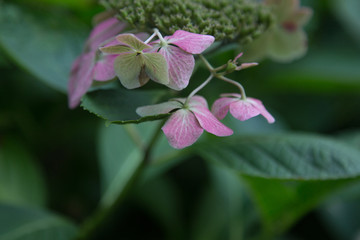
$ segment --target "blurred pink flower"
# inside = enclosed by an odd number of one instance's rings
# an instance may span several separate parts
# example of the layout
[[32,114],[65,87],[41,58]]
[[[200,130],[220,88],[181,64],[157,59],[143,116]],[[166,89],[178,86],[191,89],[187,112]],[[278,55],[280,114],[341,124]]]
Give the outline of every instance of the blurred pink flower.
[[274,22],[269,29],[256,39],[245,47],[246,56],[244,56],[246,61],[251,60],[259,60],[265,57],[269,57],[273,60],[281,62],[289,62],[304,56],[307,51],[307,36],[303,28],[303,27],[310,19],[312,15],[312,9],[300,6],[300,0],[265,0],[264,3],[267,6],[274,16]]
[[86,43],[84,51],[73,63],[70,75],[68,90],[69,107],[74,108],[79,105],[82,96],[85,94],[92,84],[93,80],[100,81],[107,81],[113,79],[115,76],[113,66],[116,55],[111,55],[103,56],[98,49],[103,43],[122,31],[126,27],[125,23],[119,22],[116,18],[112,17],[101,22],[97,25],[94,28],[91,32],[89,38]]
[[172,147],[179,149],[181,149],[191,145],[200,137],[204,130],[218,136],[228,136],[233,134],[232,130],[224,125],[212,115],[208,108],[206,100],[200,96],[195,96],[190,99],[186,105],[184,105],[186,100],[185,98],[175,99],[168,102],[147,106],[139,107],[136,111],[141,117],[147,116],[167,113],[174,111],[163,127],[162,129]]
[[216,100],[212,106],[212,113],[220,120],[224,118],[227,114],[229,110],[232,116],[241,121],[247,120],[260,114],[267,119],[268,122],[271,123],[275,122],[275,120],[271,114],[267,111],[261,101],[257,99],[253,98],[246,98],[245,100],[241,99],[241,95],[233,93],[231,94],[221,94],[222,98]]
[[153,51],[157,51],[162,54],[165,58],[168,64],[169,74],[169,78],[170,82],[167,86],[173,89],[178,90],[184,89],[188,84],[194,68],[195,62],[194,58],[192,54],[200,54],[206,49],[213,43],[215,39],[213,36],[209,35],[196,34],[181,30],[177,30],[173,35],[164,37],[167,44],[163,43],[159,40],[149,43],[155,47]]

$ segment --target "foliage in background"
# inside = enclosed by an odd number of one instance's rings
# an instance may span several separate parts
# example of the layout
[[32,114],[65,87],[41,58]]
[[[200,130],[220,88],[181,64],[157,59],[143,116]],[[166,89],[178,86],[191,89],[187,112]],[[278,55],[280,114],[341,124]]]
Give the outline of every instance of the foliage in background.
[[[220,139],[204,134],[198,144],[180,151],[172,149],[162,135],[152,153],[153,159],[145,168],[141,163],[148,140],[158,127],[159,121],[138,124],[105,126],[104,121],[80,109],[72,111],[67,109],[65,92],[70,64],[81,51],[82,42],[90,27],[83,19],[88,19],[98,8],[95,3],[85,3],[79,7],[71,1],[63,1],[60,9],[58,1],[38,0],[29,4],[25,1],[19,1],[15,4],[2,2],[0,6],[0,67],[2,76],[0,82],[0,239],[72,239],[76,236],[87,236],[86,231],[104,220],[105,215],[109,220],[100,229],[92,234],[93,239],[108,239],[120,236],[131,239],[271,239],[281,235],[284,240],[293,237],[309,239],[354,239],[358,233],[360,210],[356,207],[359,203],[360,147],[359,141],[360,101],[359,42],[358,37],[357,0],[305,2],[301,4],[314,8],[314,17],[309,26],[309,52],[304,58],[287,65],[264,61],[256,68],[233,75],[242,80],[248,91],[262,98],[274,113],[278,123],[269,127],[262,118],[240,123],[228,116],[224,121],[237,133],[232,138]],[[99,109],[98,114],[111,121],[135,119],[127,105],[114,111],[114,106],[107,111],[96,98],[108,91],[119,91],[115,83],[115,89],[98,89],[86,95],[83,105]],[[211,63],[219,66],[236,55],[233,47],[210,56]],[[134,94],[141,106],[147,98],[160,102],[161,94],[152,96],[154,85]],[[227,86],[220,82],[215,82],[201,93],[212,101],[216,99],[219,87],[227,92]],[[204,74],[204,69],[199,66],[190,83],[190,89],[199,84],[198,77]],[[121,93],[116,101],[122,102],[131,96]],[[140,170],[142,175],[134,182]],[[102,98],[103,104],[110,105]],[[308,212],[319,206],[316,211]]]

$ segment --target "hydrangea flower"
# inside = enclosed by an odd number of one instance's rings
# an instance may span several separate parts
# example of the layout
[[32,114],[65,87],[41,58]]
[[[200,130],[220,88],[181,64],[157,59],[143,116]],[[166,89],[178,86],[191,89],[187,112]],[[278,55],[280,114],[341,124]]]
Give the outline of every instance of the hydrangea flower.
[[[98,23],[93,30],[92,30],[86,43],[86,47],[90,50],[97,50],[102,43],[107,40],[117,35],[121,32],[126,28],[126,23],[122,22],[121,22],[115,17],[111,17],[109,18],[104,20]],[[96,15],[95,18],[97,17]]]
[[196,34],[181,30],[177,30],[173,35],[169,36],[165,36],[163,40],[159,40],[149,43],[154,47],[154,51],[156,51],[163,55],[167,61],[169,74],[169,83],[167,86],[171,88],[176,90],[180,90],[186,88],[194,68],[195,62],[194,58],[192,54],[200,54],[206,49],[214,42],[215,38],[210,35]]
[[149,50],[153,47],[145,43],[132,34],[121,34],[116,37],[117,44],[100,48],[101,51],[106,54],[118,54],[113,65],[115,69],[115,72],[123,86],[129,89],[132,89],[140,87],[147,83],[149,79],[162,84],[169,84],[168,73],[168,66],[166,61],[162,54],[155,52],[147,52],[144,50]]
[[107,56],[103,56],[98,50],[101,44],[105,41],[119,33],[124,29],[126,25],[120,22],[115,18],[109,18],[99,23],[91,32],[89,38],[86,43],[85,50],[74,62],[71,70],[68,88],[69,107],[74,108],[79,105],[82,96],[85,94],[92,84],[93,80],[100,81],[107,81],[112,79],[116,76],[113,67],[116,56],[111,55]]
[[265,5],[269,6],[275,18],[275,24],[257,39],[245,47],[246,51],[246,60],[258,60],[264,57],[269,57],[274,60],[278,61],[285,62],[301,57],[306,53],[307,47],[307,37],[302,27],[308,22],[312,14],[312,9],[305,7],[300,7],[299,0],[266,0]]
[[265,108],[263,104],[260,100],[254,98],[250,98],[242,99],[240,94],[233,93],[229,94],[222,94],[220,98],[216,100],[212,106],[212,112],[214,116],[221,120],[227,115],[228,111],[230,111],[231,115],[240,121],[244,121],[256,116],[260,114],[267,119],[268,122],[271,123],[275,122],[274,118]]
[[232,130],[224,125],[217,119],[212,114],[209,110],[206,100],[200,96],[192,96],[187,103],[185,98],[174,99],[167,102],[154,105],[140,107],[135,111],[142,117],[173,112],[170,117],[162,128],[162,130],[166,136],[171,146],[178,149],[184,148],[193,144],[200,137],[204,130],[218,136],[228,136],[233,134]]

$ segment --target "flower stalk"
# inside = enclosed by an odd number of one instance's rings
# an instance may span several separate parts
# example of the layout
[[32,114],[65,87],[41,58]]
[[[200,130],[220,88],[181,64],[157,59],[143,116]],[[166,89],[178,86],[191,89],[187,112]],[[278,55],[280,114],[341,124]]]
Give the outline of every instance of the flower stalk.
[[211,74],[205,81],[190,93],[186,100],[184,104],[184,106],[188,106],[187,105],[189,101],[189,99],[190,99],[198,92],[203,88],[212,80],[213,76],[213,74]]

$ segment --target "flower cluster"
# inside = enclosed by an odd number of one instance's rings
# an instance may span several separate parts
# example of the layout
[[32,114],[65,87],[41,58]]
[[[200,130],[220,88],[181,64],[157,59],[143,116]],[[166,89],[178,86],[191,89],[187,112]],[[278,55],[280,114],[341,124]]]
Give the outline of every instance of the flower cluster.
[[264,116],[269,123],[273,123],[275,120],[271,114],[267,111],[260,100],[252,98],[246,98],[244,101],[239,94],[226,94],[225,96],[215,101],[210,112],[207,102],[203,97],[195,95],[195,96],[185,99],[186,98],[171,99],[170,101],[154,105],[145,106],[137,108],[137,113],[143,117],[159,114],[173,113],[162,128],[162,129],[172,147],[180,149],[192,145],[200,137],[204,130],[217,136],[230,136],[234,132],[219,121],[224,118],[229,110],[231,114],[240,121],[244,121],[260,114]]
[[272,26],[259,37],[245,47],[247,54],[247,59],[254,60],[258,60],[265,57],[269,57],[273,60],[281,62],[288,62],[301,57],[307,52],[307,37],[302,27],[308,22],[312,15],[312,10],[307,7],[300,7],[300,0],[266,0],[262,3],[269,8],[274,16],[274,22]]
[[[257,65],[257,63],[244,63],[239,65],[237,61],[242,53],[222,66],[213,68],[201,53],[207,49],[215,40],[214,36],[193,33],[181,30],[175,31],[173,35],[163,37],[156,28],[151,36],[144,33],[130,33],[122,32],[127,28],[126,24],[119,22],[115,17],[110,17],[97,24],[90,35],[83,54],[75,60],[71,72],[69,87],[69,108],[75,108],[80,102],[81,97],[86,93],[94,81],[108,81],[117,77],[125,88],[130,89],[138,88],[144,85],[150,80],[154,81],[175,90],[182,90],[188,86],[195,64],[194,54],[198,55],[204,62],[211,74],[200,86],[192,91],[187,98],[175,98],[163,103],[139,107],[135,111],[142,117],[146,117],[161,114],[171,114],[162,129],[172,147],[180,149],[191,145],[200,137],[204,130],[217,136],[228,136],[233,134],[232,130],[220,122],[229,111],[237,119],[244,121],[260,114],[264,116],[270,124],[276,121],[265,108],[260,100],[246,97],[244,89],[240,83],[225,77],[229,73]],[[239,88],[240,93],[222,94],[220,98],[214,102],[210,112],[206,99],[196,94],[214,78],[233,84]]]

